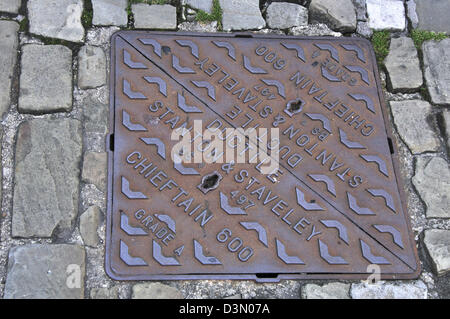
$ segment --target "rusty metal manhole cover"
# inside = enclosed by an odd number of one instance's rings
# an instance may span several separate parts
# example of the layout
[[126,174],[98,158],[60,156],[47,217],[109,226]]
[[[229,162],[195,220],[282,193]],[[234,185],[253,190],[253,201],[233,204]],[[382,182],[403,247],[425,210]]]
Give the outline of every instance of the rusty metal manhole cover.
[[[393,146],[386,128],[388,123],[373,52],[369,42],[355,38],[309,38],[249,35],[121,31],[112,36],[111,73],[111,132],[109,156],[108,205],[106,268],[111,278],[138,280],[220,278],[268,280],[291,278],[362,278],[379,270],[382,278],[415,278],[419,271],[417,253],[411,233]],[[185,129],[193,140],[204,137],[202,130],[223,130],[225,143],[229,143],[225,128],[279,128],[279,139],[269,139],[270,155],[277,155],[279,167],[270,174],[261,174],[261,162],[251,163],[225,162],[201,163],[173,162],[171,153],[177,141],[170,138],[173,131]],[[202,120],[201,130],[193,129],[194,120]]]

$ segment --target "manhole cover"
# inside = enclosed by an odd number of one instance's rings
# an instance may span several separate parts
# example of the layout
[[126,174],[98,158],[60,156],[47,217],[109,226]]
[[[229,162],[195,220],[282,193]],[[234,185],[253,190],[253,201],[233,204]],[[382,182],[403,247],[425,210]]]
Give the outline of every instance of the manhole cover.
[[[111,74],[111,132],[109,158],[109,182],[106,264],[109,276],[120,280],[225,278],[267,280],[294,278],[367,278],[368,274],[380,273],[381,278],[414,278],[419,273],[417,255],[408,220],[395,153],[387,126],[387,112],[383,100],[373,52],[369,42],[356,38],[314,38],[221,34],[192,34],[157,32],[120,31],[112,37]],[[249,154],[255,145],[267,145],[268,161],[261,160],[259,152],[252,163],[248,154],[245,163],[225,158],[220,163],[218,149],[205,150],[213,143],[206,132],[220,132],[225,150],[242,145],[241,153]],[[229,128],[252,129],[261,134],[254,138],[240,139],[227,133]],[[174,132],[184,132],[194,146],[183,150],[174,147],[182,140],[171,137]],[[200,162],[195,160],[196,149],[213,160]],[[270,163],[276,164],[269,174],[262,169]],[[263,128],[268,128],[264,142]]]

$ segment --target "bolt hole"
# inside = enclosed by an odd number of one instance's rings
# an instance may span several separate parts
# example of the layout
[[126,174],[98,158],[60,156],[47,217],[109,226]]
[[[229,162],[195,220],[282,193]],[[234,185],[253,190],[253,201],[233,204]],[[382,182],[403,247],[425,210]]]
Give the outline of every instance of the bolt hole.
[[313,199],[309,202],[314,203],[317,201],[314,199]]
[[312,63],[312,66],[315,67],[320,63],[317,61],[316,61]]
[[171,51],[170,47],[166,46],[162,46],[161,48],[164,54],[169,54]]
[[217,174],[213,174],[213,175],[206,177],[202,184],[202,188],[205,189],[209,189],[215,187],[219,179],[219,177]]
[[304,104],[300,101],[296,101],[296,102],[291,103],[288,108],[289,111],[294,112],[298,111],[302,108],[302,104]]

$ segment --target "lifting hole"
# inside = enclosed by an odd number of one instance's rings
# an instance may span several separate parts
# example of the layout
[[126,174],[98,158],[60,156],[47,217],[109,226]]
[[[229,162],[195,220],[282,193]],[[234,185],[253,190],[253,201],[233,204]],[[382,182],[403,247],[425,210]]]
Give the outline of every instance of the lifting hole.
[[277,278],[279,274],[277,273],[256,273],[256,277],[262,279],[266,279],[268,278],[273,279]]
[[288,109],[289,111],[294,112],[301,111],[301,110],[303,106],[303,102],[300,100],[296,101],[295,101],[289,104]]
[[390,151],[391,154],[394,154],[394,149],[392,139],[388,137],[389,138],[387,138]]
[[169,54],[171,51],[170,47],[166,46],[162,46],[161,48],[164,54]]
[[210,176],[207,176],[203,182],[201,187],[204,189],[208,189],[213,188],[217,185],[219,178],[218,174],[214,174]]
[[237,34],[236,33],[235,38],[252,38],[254,37],[250,34]]
[[109,147],[110,151],[114,151],[114,134],[110,134],[109,137]]

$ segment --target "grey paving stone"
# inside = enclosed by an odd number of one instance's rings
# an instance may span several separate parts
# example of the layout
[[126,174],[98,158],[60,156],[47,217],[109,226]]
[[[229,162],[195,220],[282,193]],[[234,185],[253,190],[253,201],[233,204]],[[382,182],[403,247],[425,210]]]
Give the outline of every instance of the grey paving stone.
[[425,247],[428,253],[432,260],[433,268],[437,275],[443,275],[450,272],[450,230],[443,230],[433,229],[431,230],[425,230],[424,237],[424,241]]
[[373,34],[373,32],[370,28],[368,22],[362,21],[358,21],[357,24],[356,32],[360,35],[366,38],[370,38]]
[[222,25],[224,31],[238,30],[242,30],[261,29],[265,27],[265,21],[262,16],[259,6],[259,0],[243,0],[237,1],[223,0],[219,0],[223,12],[222,17]]
[[410,283],[404,282],[393,283],[391,282],[379,282],[375,284],[360,283],[356,284],[352,284],[350,294],[353,299],[427,299],[428,293],[428,289],[424,282],[418,280]]
[[367,19],[366,0],[353,0],[354,5],[355,7],[356,17],[358,21],[366,21]]
[[384,62],[387,69],[391,87],[394,91],[403,90],[413,90],[419,88],[423,83],[423,78],[417,51],[412,39],[407,37],[391,38],[389,53]]
[[417,158],[415,172],[412,181],[420,196],[426,205],[426,218],[450,218],[450,213],[449,209],[450,205],[450,171],[448,163],[442,157],[429,157],[421,156]]
[[142,3],[132,5],[132,10],[134,17],[134,24],[135,28],[152,29],[176,29],[177,24],[176,9],[174,6],[168,5],[150,5]]
[[418,17],[418,29],[434,31],[439,32],[446,32],[450,35],[450,21],[449,17],[450,7],[450,1],[446,0],[435,0],[431,1],[427,0],[415,0],[416,6],[416,13]]
[[390,104],[395,124],[400,135],[412,153],[417,154],[429,151],[436,151],[439,147],[439,141],[431,128],[427,122],[427,116],[431,114],[432,107],[428,102],[419,100],[407,100],[403,101],[391,101]]
[[349,294],[350,284],[341,283],[337,282],[332,282],[321,286],[314,284],[306,284],[302,289],[302,298],[307,299],[350,299]]
[[425,78],[427,87],[433,103],[441,105],[446,105],[450,104],[450,79],[449,75],[450,71],[450,38],[447,38],[439,42],[433,41],[426,41],[422,46]]
[[447,141],[447,147],[450,148],[450,110],[444,110],[442,115],[444,122],[445,129]]
[[21,4],[21,0],[1,0],[0,3],[0,11],[17,14],[19,11]]
[[95,247],[99,244],[99,238],[97,232],[97,230],[101,222],[102,218],[102,214],[98,206],[90,206],[80,217],[80,233],[83,239],[85,245]]
[[82,181],[89,183],[94,184],[99,190],[104,191],[106,190],[107,166],[107,152],[86,152],[84,155],[82,173]]
[[194,22],[184,22],[177,26],[179,31],[202,32],[217,32],[217,23],[218,22],[214,21],[210,23]]
[[289,30],[289,34],[291,35],[300,36],[331,36],[338,37],[342,36],[342,33],[331,30],[327,25],[323,24],[309,24],[306,26],[302,26],[294,27]]
[[128,4],[128,0],[92,0],[93,13],[93,17],[92,24],[96,25],[107,26],[112,26],[110,25],[119,26],[126,26],[128,21],[128,15],[126,11]]
[[309,7],[310,17],[310,21],[314,23],[315,22],[324,23],[330,26],[334,30],[345,32],[352,32],[356,30],[356,14],[354,5],[352,0],[342,0],[338,1],[334,0],[312,0]]
[[81,17],[83,9],[83,0],[29,0],[27,4],[28,12],[28,17],[30,25],[30,32],[34,34],[46,37],[56,38],[74,42],[82,42],[84,38],[84,29],[81,22]]
[[104,134],[108,131],[108,126],[109,108],[107,104],[101,101],[97,95],[90,92],[82,98],[83,126],[84,132],[89,133],[99,133]]
[[102,48],[88,45],[84,45],[80,50],[78,54],[78,85],[81,89],[85,89],[94,88],[102,86],[106,84],[106,56]]
[[91,299],[118,299],[118,287],[102,288],[104,287],[100,288],[92,288],[90,291],[90,295]]
[[188,5],[190,7],[194,9],[205,11],[205,12],[210,13],[212,12],[213,2],[213,0],[182,0],[182,4],[184,5]]
[[82,299],[84,295],[85,259],[85,253],[84,248],[78,245],[58,244],[53,245],[41,244],[31,244],[12,248],[9,253],[8,266],[4,295],[4,299],[35,299],[39,298],[46,299]]
[[22,47],[20,83],[20,87],[18,108],[19,112],[28,113],[41,113],[63,111],[70,111],[72,107],[72,53],[70,49],[61,45],[47,45],[29,44]]
[[407,3],[407,15],[410,21],[413,28],[417,28],[419,22],[416,10],[416,4],[414,0],[409,0],[405,3]]
[[19,127],[16,145],[15,162],[15,176],[12,223],[12,237],[51,237],[57,225],[61,230],[70,229],[78,211],[79,182],[82,142],[81,121],[70,119],[34,119],[22,123]]
[[16,22],[3,20],[0,23],[0,118],[9,108],[11,100],[11,87],[14,69],[17,60],[18,36],[19,25]]
[[404,30],[406,26],[405,11],[403,1],[399,0],[366,0],[366,4],[369,24],[370,28],[374,30],[383,30],[400,31]]
[[177,289],[173,287],[159,283],[144,283],[140,284],[135,284],[132,288],[132,299],[183,299],[184,297],[181,292]]
[[307,25],[308,23],[308,10],[304,7],[293,3],[279,2],[281,3],[274,2],[269,5],[266,12],[266,20],[269,27],[275,29],[285,29],[296,26]]

